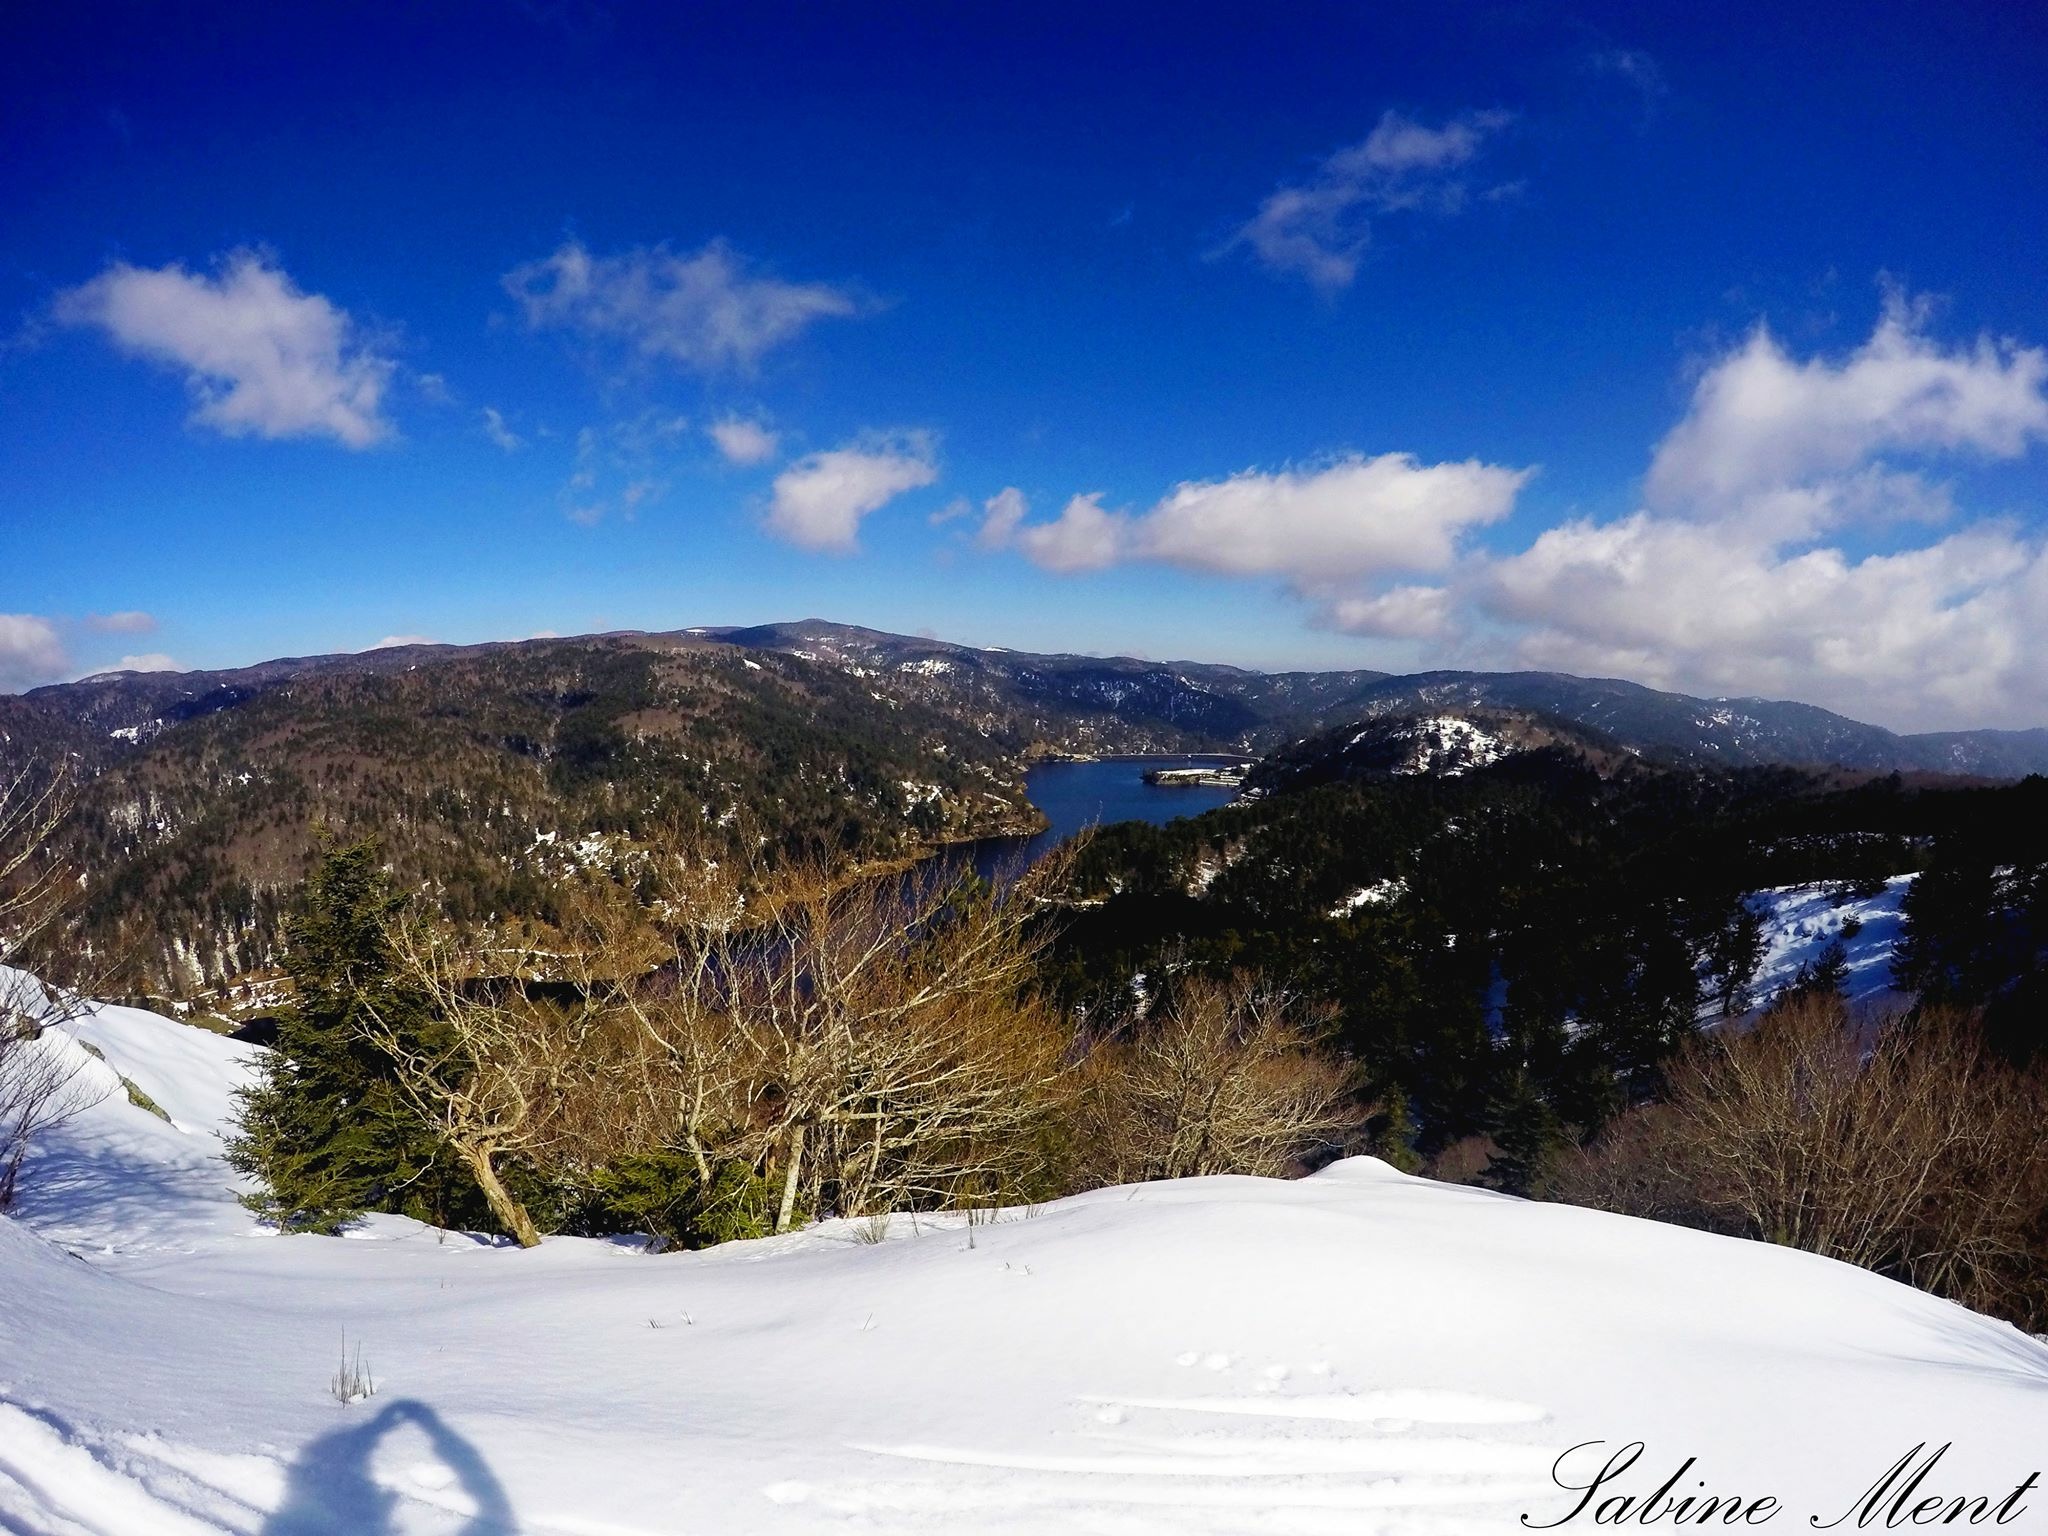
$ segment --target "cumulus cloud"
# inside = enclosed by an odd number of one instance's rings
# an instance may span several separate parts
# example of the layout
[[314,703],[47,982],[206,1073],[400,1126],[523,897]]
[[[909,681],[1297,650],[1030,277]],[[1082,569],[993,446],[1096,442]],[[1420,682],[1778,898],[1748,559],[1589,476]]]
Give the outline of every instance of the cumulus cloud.
[[1425,466],[1409,453],[1390,453],[1371,458],[1350,457],[1314,471],[1245,472],[1221,481],[1182,483],[1133,529],[1145,558],[1225,574],[1283,576],[1305,590],[1393,570],[1437,570],[1451,563],[1463,533],[1506,516],[1533,470],[1501,468],[1474,460]]
[[862,520],[902,493],[932,484],[938,475],[932,441],[923,433],[901,433],[803,457],[782,471],[775,479],[765,523],[771,534],[804,548],[831,553],[849,553],[856,549]]
[[1799,698],[1895,726],[2032,725],[2048,721],[2048,680],[2039,615],[2048,612],[2048,558],[2041,545],[1997,526],[1967,529],[1920,548],[1856,558],[1838,547],[1788,548],[1763,540],[1732,541],[1713,527],[1640,513],[1612,524],[1571,523],[1544,533],[1529,550],[1492,568],[1483,579],[1483,598],[1496,615],[1523,625],[1517,654],[1531,666],[1617,674],[1648,683],[1700,692]]
[[53,313],[60,322],[99,329],[123,351],[182,373],[194,402],[192,421],[226,434],[271,438],[326,437],[360,450],[392,434],[381,404],[397,365],[364,339],[350,315],[322,295],[304,293],[268,256],[243,250],[227,257],[215,275],[197,274],[176,263],[151,269],[117,262],[97,277],[57,296]]
[[28,614],[0,614],[0,689],[15,691],[52,681],[65,674],[69,666],[68,654],[56,627],[46,618]]
[[743,466],[759,465],[774,457],[779,447],[779,436],[759,421],[735,416],[728,416],[710,424],[706,430],[721,454],[730,463]]
[[1350,285],[1370,240],[1373,216],[1419,209],[1451,214],[1465,205],[1471,193],[1465,172],[1489,139],[1512,120],[1509,114],[1496,111],[1466,113],[1433,127],[1388,110],[1366,138],[1329,156],[1306,182],[1277,188],[1222,249],[1248,248],[1270,270],[1299,277],[1328,293]]
[[1017,547],[1034,563],[1049,571],[1066,574],[1105,568],[1127,557],[1131,546],[1129,518],[1106,511],[1101,504],[1101,493],[1089,493],[1072,497],[1057,518],[1049,523],[1016,527],[1011,534]]
[[726,368],[752,369],[768,351],[795,338],[819,319],[855,316],[863,306],[849,290],[824,283],[794,283],[761,273],[721,239],[691,254],[678,254],[665,245],[632,248],[613,256],[597,256],[573,239],[548,256],[515,268],[502,280],[530,327],[560,329],[625,346],[642,357],[708,372]]
[[1104,509],[1099,493],[1075,497],[1052,523],[1025,524],[1021,496],[999,516],[992,502],[983,542],[1009,542],[1044,568],[1071,573],[1137,559],[1225,575],[1277,577],[1312,596],[1388,573],[1442,570],[1451,564],[1466,533],[1507,516],[1532,472],[1470,461],[1425,465],[1408,453],[1391,453],[1369,458],[1354,455],[1311,470],[1247,471],[1220,480],[1184,482],[1143,514],[1120,514]]
[[91,631],[103,633],[141,634],[153,632],[157,627],[157,620],[149,613],[138,610],[127,610],[104,614],[92,614],[87,617],[86,624]]
[[[977,536],[977,542],[982,548],[994,550],[1008,547],[1029,511],[1028,501],[1023,492],[1014,487],[1005,487],[983,503],[983,521]],[[963,514],[970,509],[963,503],[960,510]]]
[[1902,729],[2048,724],[2048,532],[2037,522],[1965,516],[1955,486],[1934,477],[1954,464],[2013,460],[2048,439],[2048,352],[2002,339],[1947,343],[1929,334],[1929,306],[1891,297],[1866,341],[1836,355],[1797,356],[1761,327],[1704,368],[1684,413],[1652,451],[1643,504],[1624,518],[1568,520],[1507,551],[1485,549],[1475,536],[1510,516],[1534,471],[1473,460],[1432,464],[1398,453],[1181,484],[1147,509],[1113,510],[1099,493],[1075,496],[1052,518],[1034,522],[1023,494],[1010,487],[985,502],[978,540],[1066,574],[1143,561],[1219,575],[1279,581],[1313,607],[1316,623],[1379,640],[1430,645],[1439,664],[1522,665],[1622,677],[1690,692],[1798,698]]
[[1766,327],[1758,327],[1740,347],[1707,370],[1695,390],[1687,415],[1656,449],[1646,486],[1651,504],[1718,511],[1736,507],[1747,497],[1831,483],[1885,455],[1967,451],[1993,458],[2013,458],[2048,433],[2048,352],[1981,337],[1972,345],[1947,349],[1924,333],[1925,309],[1893,294],[1869,340],[1843,359],[1794,360]]
[[1614,522],[1572,521],[1546,532],[1521,554],[1479,563],[1466,577],[1475,608],[1514,627],[1517,656],[1530,665],[1605,672],[1692,691],[1796,697],[1894,726],[2035,725],[2048,720],[2048,558],[2041,538],[1996,520],[1967,524],[1921,546],[1897,548],[1898,518],[1953,514],[1948,495],[1897,462],[1940,454],[2008,460],[2048,435],[2048,358],[2039,350],[1986,339],[1946,348],[1924,334],[1925,309],[1892,299],[1869,340],[1842,359],[1795,359],[1761,329],[1704,373],[1685,416],[1654,452],[1646,508]]
[[502,451],[509,453],[516,452],[525,446],[525,439],[512,430],[502,413],[496,407],[486,406],[481,411],[482,430],[487,438]]

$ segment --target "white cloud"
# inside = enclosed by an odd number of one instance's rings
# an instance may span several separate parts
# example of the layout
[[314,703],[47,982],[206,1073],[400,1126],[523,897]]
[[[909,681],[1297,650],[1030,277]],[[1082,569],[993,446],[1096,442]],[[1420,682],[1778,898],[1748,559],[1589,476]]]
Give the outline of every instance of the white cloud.
[[1992,458],[2015,458],[2048,432],[2048,352],[1982,337],[1972,346],[1947,349],[1924,334],[1925,310],[1893,295],[1870,339],[1844,359],[1795,361],[1763,326],[1702,376],[1687,415],[1656,449],[1647,485],[1650,504],[1713,511],[1736,509],[1746,498],[1814,485],[1855,470],[1883,455],[1968,450]]
[[1388,571],[1435,571],[1451,563],[1463,533],[1506,517],[1533,470],[1503,468],[1473,460],[1424,466],[1411,454],[1391,453],[1371,458],[1349,457],[1315,471],[1245,472],[1221,481],[1184,483],[1158,504],[1134,530],[1137,547],[1148,559],[1227,574],[1283,576],[1305,591]]
[[[1842,360],[1794,359],[1761,328],[1704,374],[1687,414],[1655,450],[1646,509],[1614,522],[1573,521],[1544,533],[1525,551],[1466,573],[1475,608],[1511,626],[1518,658],[1531,665],[1610,673],[1690,691],[1795,697],[1893,726],[2038,725],[2048,718],[2048,557],[2041,537],[1983,520],[1916,547],[1897,547],[1902,520],[1954,520],[1950,494],[1897,465],[1895,457],[1946,454],[2008,460],[2048,434],[2048,354],[2002,341],[1946,349],[1924,334],[1925,310],[1892,298],[1869,340]],[[1851,541],[1873,529],[1885,540],[1859,553]]]
[[1094,569],[1123,561],[1143,560],[1217,574],[1281,577],[1303,593],[1318,594],[1388,573],[1442,570],[1454,562],[1462,538],[1473,529],[1505,518],[1532,472],[1470,461],[1425,465],[1409,454],[1391,453],[1370,458],[1350,456],[1313,470],[1247,471],[1218,481],[1184,482],[1142,515],[1106,512],[1098,495],[1075,497],[1053,523],[1023,524],[1021,504],[998,515],[992,503],[982,538],[999,532],[1036,563],[1059,572]]
[[515,452],[525,446],[525,440],[511,429],[502,413],[496,407],[486,406],[481,409],[482,429],[485,436],[497,447],[507,453]]
[[428,636],[410,634],[398,634],[385,636],[367,649],[372,651],[393,648],[437,644]]
[[922,433],[903,433],[847,447],[811,454],[789,466],[775,478],[766,523],[773,535],[806,549],[848,554],[855,549],[861,520],[901,493],[933,484],[938,474],[931,440]]
[[113,672],[177,672],[185,669],[173,657],[160,652],[124,656],[110,666],[101,670]]
[[721,454],[731,463],[744,466],[758,465],[774,457],[779,447],[779,436],[758,421],[736,416],[728,416],[712,423],[706,430]]
[[[1028,514],[1028,499],[1015,487],[1006,487],[987,499],[983,506],[983,521],[977,535],[977,542],[985,549],[1003,549],[1010,545],[1018,528]],[[963,502],[962,512],[969,510]]]
[[1071,497],[1058,518],[1051,523],[1016,527],[1012,535],[1018,548],[1037,565],[1063,575],[1104,568],[1127,556],[1130,519],[1103,510],[1100,492]]
[[642,356],[704,371],[753,368],[770,349],[793,339],[818,319],[855,316],[863,307],[850,291],[824,283],[793,283],[754,272],[748,262],[720,239],[683,256],[663,246],[633,248],[614,256],[596,256],[572,239],[547,257],[518,266],[502,280],[531,327],[564,329],[625,345]]
[[1397,639],[1446,639],[1455,633],[1455,606],[1453,593],[1446,587],[1422,585],[1401,585],[1374,596],[1342,596],[1330,602],[1324,616],[1329,626],[1351,633]]
[[28,614],[0,614],[0,689],[15,691],[55,680],[65,674],[69,666],[69,657],[55,626],[48,619]]
[[1788,549],[1763,540],[1731,540],[1722,529],[1641,513],[1611,524],[1571,523],[1543,534],[1529,550],[1495,566],[1483,577],[1483,601],[1498,616],[1521,625],[1517,653],[1528,665],[1621,676],[1687,691],[1797,698],[1895,726],[2032,725],[2048,720],[2048,671],[2039,616],[2048,612],[2048,556],[2041,545],[1994,526],[1964,530],[1922,548],[1856,558],[1835,547]]
[[1433,128],[1388,110],[1365,140],[1331,154],[1305,183],[1277,188],[1223,248],[1248,247],[1268,269],[1300,276],[1325,293],[1349,286],[1371,237],[1372,216],[1415,209],[1451,213],[1464,206],[1470,191],[1462,172],[1479,155],[1487,139],[1511,122],[1509,114],[1495,111],[1466,113]]
[[324,296],[304,293],[264,255],[241,250],[227,257],[216,276],[198,275],[175,263],[152,269],[117,262],[91,281],[58,295],[53,312],[62,322],[101,329],[120,349],[182,372],[195,403],[192,420],[226,434],[282,438],[325,436],[361,450],[392,434],[380,408],[396,364],[362,339],[352,318]]
[[102,615],[94,614],[88,616],[86,622],[88,629],[101,633],[143,634],[153,632],[157,627],[157,620],[149,613],[138,610],[125,610]]

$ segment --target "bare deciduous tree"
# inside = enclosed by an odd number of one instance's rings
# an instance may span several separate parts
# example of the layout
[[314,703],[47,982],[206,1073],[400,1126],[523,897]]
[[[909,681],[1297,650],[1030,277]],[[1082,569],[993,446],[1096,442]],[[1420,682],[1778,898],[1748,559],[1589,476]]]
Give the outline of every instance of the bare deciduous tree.
[[427,1041],[381,1025],[371,1039],[393,1063],[402,1099],[470,1168],[500,1222],[523,1243],[539,1240],[533,1220],[504,1186],[499,1163],[510,1156],[574,1175],[620,1155],[666,1147],[686,1151],[707,1188],[720,1167],[738,1159],[775,1184],[774,1230],[785,1230],[802,1210],[854,1212],[995,1198],[1027,1188],[1046,1160],[1046,1121],[1064,1080],[1065,1032],[1029,993],[1038,955],[1034,897],[1020,885],[996,894],[958,870],[849,878],[816,861],[743,877],[678,858],[657,862],[651,903],[625,884],[593,877],[564,892],[562,919],[548,948],[476,949],[412,925],[392,931],[391,949],[402,975],[428,999],[439,1022]]
[[1328,1050],[1329,1012],[1306,1007],[1283,992],[1242,977],[1226,983],[1189,977],[1180,981],[1166,1006],[1136,1028],[1131,1038],[1098,1047],[1092,1058],[1082,1137],[1098,1175],[1110,1183],[1228,1173],[1280,1176],[1299,1171],[1303,1159],[1357,1135],[1372,1113],[1357,1097],[1357,1073]]
[[1838,995],[1804,993],[1771,1010],[1753,1030],[1725,1032],[1696,1042],[1672,1064],[1668,1104],[1626,1115],[1567,1173],[1561,1192],[1569,1199],[1753,1236],[1865,1266],[1982,1308],[2027,1314],[2041,1305],[2038,1257],[2031,1252],[2048,1212],[2048,1091],[2040,1078],[1987,1057],[1968,1018],[1932,1010],[1858,1029]]
[[393,1064],[395,1085],[403,1102],[464,1162],[499,1222],[523,1247],[538,1244],[541,1234],[530,1213],[505,1185],[499,1164],[508,1156],[540,1160],[591,1138],[590,1120],[601,1115],[620,1078],[616,1045],[622,1023],[604,991],[557,988],[538,995],[525,984],[540,956],[526,953],[508,976],[478,978],[473,956],[448,939],[403,920],[389,931],[394,967],[430,1004],[436,1023],[424,1029],[403,1029],[374,1018],[368,1036]]
[[[84,1006],[78,993],[49,985],[28,971],[0,963],[0,1210],[12,1204],[25,1158],[36,1138],[94,1103],[100,1096],[81,1075],[81,1063],[45,1033],[74,1016]],[[49,841],[72,805],[72,781],[65,769],[44,773],[28,763],[0,781],[0,960],[36,960],[38,941],[50,936],[62,911],[67,882],[64,864],[50,855]]]
[[673,1052],[693,1115],[703,1118],[705,1068],[729,1098],[719,1117],[738,1126],[750,1159],[779,1185],[774,1227],[785,1230],[801,1208],[860,1214],[897,1205],[928,1205],[997,1198],[1024,1188],[1043,1165],[1045,1121],[1062,1088],[1065,1030],[1031,995],[1042,939],[1035,892],[1052,871],[996,892],[959,870],[935,869],[849,881],[816,860],[784,872],[756,896],[752,921],[734,921],[730,899],[717,919],[687,924],[678,940],[674,990],[655,1033]]
[[51,837],[69,813],[74,799],[74,785],[67,767],[46,772],[30,761],[0,779],[0,958],[23,952],[52,925],[61,909],[66,867],[50,854]]

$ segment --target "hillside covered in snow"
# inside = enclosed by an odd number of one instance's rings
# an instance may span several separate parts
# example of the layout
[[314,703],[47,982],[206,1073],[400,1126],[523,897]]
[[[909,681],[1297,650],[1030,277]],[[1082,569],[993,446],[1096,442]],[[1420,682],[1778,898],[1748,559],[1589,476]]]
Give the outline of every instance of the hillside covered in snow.
[[[106,1096],[48,1140],[0,1237],[0,1528],[43,1536],[426,1536],[641,1536],[708,1532],[1505,1533],[1567,1517],[1600,1459],[1639,1440],[1642,1458],[1601,1493],[1646,1496],[1683,1467],[1678,1492],[1777,1498],[1781,1530],[1843,1514],[1913,1446],[1950,1444],[1921,1493],[2004,1499],[2047,1456],[2048,1346],[1948,1303],[1804,1253],[1407,1177],[1369,1158],[1344,1161],[1300,1182],[1218,1178],[1126,1187],[989,1215],[826,1223],[782,1238],[655,1256],[633,1241],[554,1238],[532,1251],[380,1216],[341,1238],[268,1235],[237,1204],[218,1138],[253,1049],[133,1009],[98,1008],[42,1045],[71,1054]],[[375,1393],[344,1407],[329,1390],[347,1344],[360,1351]],[[2006,1529],[2048,1529],[2048,1500],[2032,1494]]]

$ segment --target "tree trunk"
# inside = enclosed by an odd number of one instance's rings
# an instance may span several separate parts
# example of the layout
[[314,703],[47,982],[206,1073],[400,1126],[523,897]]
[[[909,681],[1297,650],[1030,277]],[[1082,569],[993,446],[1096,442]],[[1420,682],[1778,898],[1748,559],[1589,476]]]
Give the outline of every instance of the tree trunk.
[[507,1231],[524,1249],[539,1246],[541,1236],[527,1211],[509,1192],[496,1174],[491,1153],[481,1149],[461,1148],[462,1154],[485,1197],[492,1212]]
[[787,1231],[792,1221],[799,1183],[806,1132],[806,1126],[800,1122],[792,1129],[788,1153],[782,1194],[773,1230],[777,1233]]

